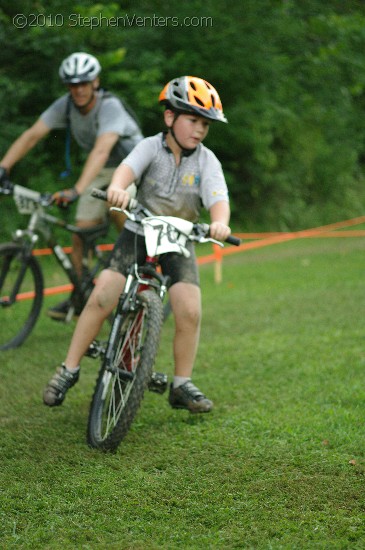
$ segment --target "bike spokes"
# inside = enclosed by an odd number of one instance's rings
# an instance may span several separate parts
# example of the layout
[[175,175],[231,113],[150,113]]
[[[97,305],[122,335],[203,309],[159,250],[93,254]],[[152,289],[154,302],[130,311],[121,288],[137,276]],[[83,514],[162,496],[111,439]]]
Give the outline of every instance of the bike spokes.
[[101,420],[100,433],[102,439],[105,439],[117,424],[127,402],[135,380],[134,374],[139,364],[143,338],[143,327],[145,315],[145,311],[143,307],[141,310],[127,318],[122,327],[119,344],[109,371],[105,371],[103,378],[103,388],[104,414]]
[[26,257],[23,250],[15,244],[0,245],[0,320],[1,326],[0,351],[19,346],[30,333],[39,315],[43,298],[43,278],[38,264],[33,257]]

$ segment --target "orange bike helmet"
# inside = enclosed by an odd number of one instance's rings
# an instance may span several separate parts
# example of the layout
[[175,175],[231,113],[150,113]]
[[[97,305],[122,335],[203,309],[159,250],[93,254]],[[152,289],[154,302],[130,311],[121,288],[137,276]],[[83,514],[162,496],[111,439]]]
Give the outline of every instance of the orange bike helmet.
[[194,113],[208,119],[227,123],[228,122],[223,112],[221,102],[218,94],[214,87],[206,81],[198,77],[184,76],[172,80],[166,84],[159,96],[159,102],[165,105],[172,110],[177,112]]

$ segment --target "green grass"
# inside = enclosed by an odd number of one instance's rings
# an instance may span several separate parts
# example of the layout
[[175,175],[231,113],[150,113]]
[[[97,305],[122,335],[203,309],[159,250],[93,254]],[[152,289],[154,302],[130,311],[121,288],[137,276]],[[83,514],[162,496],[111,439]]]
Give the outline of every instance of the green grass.
[[[215,402],[215,410],[209,415],[197,417],[169,408],[166,397],[148,393],[135,423],[116,454],[106,455],[88,448],[85,442],[87,415],[98,363],[85,358],[80,383],[72,389],[62,407],[48,410],[41,402],[42,388],[63,356],[73,329],[48,320],[44,313],[28,341],[19,349],[1,354],[0,423],[0,548],[89,549],[302,549],[365,549],[365,479],[364,414],[365,408],[364,267],[365,239],[302,239],[224,258],[223,284],[214,285],[212,265],[201,267],[204,308],[203,326],[194,380]],[[165,326],[156,369],[172,374],[171,340],[173,328],[171,319]],[[45,308],[59,300],[55,297],[46,300]]]

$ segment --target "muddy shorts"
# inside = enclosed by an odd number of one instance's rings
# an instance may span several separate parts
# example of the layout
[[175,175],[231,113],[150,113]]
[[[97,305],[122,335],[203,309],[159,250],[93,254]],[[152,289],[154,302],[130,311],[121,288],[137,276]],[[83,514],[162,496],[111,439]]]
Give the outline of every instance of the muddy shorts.
[[[109,267],[111,270],[119,272],[126,276],[128,267],[137,257],[137,263],[140,265],[144,263],[147,254],[144,237],[136,234],[126,229],[124,229],[119,236],[114,248]],[[182,255],[174,252],[161,255],[159,261],[163,275],[169,275],[171,279],[171,286],[178,282],[190,283],[199,286],[200,282],[199,277],[198,267],[196,262],[194,244],[189,241],[186,246],[190,253],[190,257],[186,258]]]

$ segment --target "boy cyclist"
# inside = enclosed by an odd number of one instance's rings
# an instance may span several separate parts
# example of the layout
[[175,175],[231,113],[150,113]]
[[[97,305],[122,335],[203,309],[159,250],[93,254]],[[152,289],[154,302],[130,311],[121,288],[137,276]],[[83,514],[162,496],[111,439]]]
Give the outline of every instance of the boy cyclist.
[[[127,209],[130,197],[127,189],[131,182],[137,181],[137,200],[154,214],[177,216],[193,222],[197,222],[202,204],[210,213],[210,236],[223,242],[230,234],[229,221],[230,213],[227,188],[221,166],[215,155],[201,144],[208,132],[211,121],[227,122],[218,93],[209,83],[199,78],[184,76],[170,81],[160,93],[159,102],[165,105],[164,120],[168,131],[141,141],[116,169],[108,190],[108,200],[112,205]],[[173,346],[175,369],[173,382],[170,387],[169,402],[173,408],[184,408],[194,413],[209,412],[214,404],[190,381],[199,340],[201,313],[201,297],[198,272],[192,243],[190,243],[190,259],[173,252],[160,257],[163,273],[171,276],[169,295],[175,322],[175,332]],[[78,321],[65,361],[57,371],[44,390],[44,403],[49,406],[57,406],[63,402],[66,391],[78,381],[81,359],[98,333],[104,321],[114,308],[125,283],[126,267],[134,256],[137,242],[137,252],[143,260],[146,253],[144,239],[139,233],[141,229],[128,219],[116,243],[110,267],[102,272],[90,297]]]

